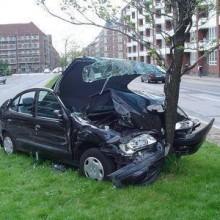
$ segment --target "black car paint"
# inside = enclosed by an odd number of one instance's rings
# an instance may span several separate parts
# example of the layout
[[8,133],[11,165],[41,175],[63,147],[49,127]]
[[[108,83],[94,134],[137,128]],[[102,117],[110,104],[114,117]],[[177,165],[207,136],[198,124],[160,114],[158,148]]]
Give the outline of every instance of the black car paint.
[[[163,138],[164,134],[162,130],[164,126],[163,111],[161,112],[156,108],[147,108],[153,105],[158,105],[157,101],[142,97],[128,90],[127,85],[130,81],[137,77],[137,75],[112,77],[109,81],[103,93],[99,93],[103,87],[104,80],[97,81],[90,84],[83,82],[80,70],[85,66],[95,61],[90,58],[81,58],[76,60],[67,68],[62,77],[54,87],[54,90],[40,88],[27,90],[17,95],[14,99],[4,103],[0,110],[0,137],[2,138],[4,132],[9,132],[16,141],[18,149],[29,152],[36,152],[54,160],[76,166],[78,166],[81,155],[88,149],[93,147],[97,148],[116,163],[117,171],[109,176],[118,187],[127,182],[140,183],[149,183],[153,181],[159,173],[163,163],[164,155],[164,143]],[[213,123],[212,120],[209,125],[200,131],[188,132],[180,135],[176,134],[175,143],[175,147],[177,155],[184,155],[196,152],[205,138]],[[62,116],[58,119],[47,119],[36,116],[36,98],[41,90],[50,92],[55,95],[62,109]],[[149,133],[157,139],[157,143],[151,148],[140,151],[131,156],[124,155],[118,147],[121,137],[128,138],[142,133]],[[30,91],[36,91],[34,103],[33,116],[29,116],[15,112],[10,109],[10,105],[16,98],[24,93]],[[122,131],[118,131],[100,126],[102,120],[114,114],[117,114],[122,125],[126,127],[126,132]],[[107,109],[97,109],[97,107],[107,107],[106,100],[110,104]],[[178,116],[179,120],[187,119],[188,116]],[[98,123],[94,123],[93,116],[98,117]],[[195,123],[193,130],[197,129]],[[87,120],[82,119],[86,115]]]

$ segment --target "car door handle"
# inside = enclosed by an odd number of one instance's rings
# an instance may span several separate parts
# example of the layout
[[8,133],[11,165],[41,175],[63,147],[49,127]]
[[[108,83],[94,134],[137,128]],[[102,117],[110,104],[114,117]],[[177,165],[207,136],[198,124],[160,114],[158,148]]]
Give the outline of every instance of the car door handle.
[[37,131],[42,127],[40,125],[36,125],[35,127],[35,131]]

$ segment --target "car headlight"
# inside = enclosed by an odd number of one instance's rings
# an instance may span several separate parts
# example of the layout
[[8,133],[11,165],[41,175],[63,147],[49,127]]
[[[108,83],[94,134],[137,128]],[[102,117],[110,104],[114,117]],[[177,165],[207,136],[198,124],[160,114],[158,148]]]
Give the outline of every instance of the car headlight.
[[191,129],[193,126],[193,121],[189,120],[184,120],[186,121],[177,122],[175,126],[175,129],[178,130],[184,130]]
[[131,155],[137,151],[146,147],[147,146],[154,144],[157,142],[155,138],[148,134],[143,134],[141,135],[136,137],[132,139],[127,143],[120,144],[119,146],[122,151],[128,155]]

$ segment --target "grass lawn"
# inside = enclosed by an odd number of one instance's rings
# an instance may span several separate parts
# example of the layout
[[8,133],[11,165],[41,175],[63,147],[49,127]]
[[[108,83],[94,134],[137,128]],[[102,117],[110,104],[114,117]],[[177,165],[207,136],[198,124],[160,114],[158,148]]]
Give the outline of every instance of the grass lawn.
[[220,148],[213,144],[206,143],[198,153],[192,156],[182,158],[179,162],[163,172],[159,179],[153,185],[146,187],[131,186],[123,189],[115,189],[110,182],[97,182],[78,176],[77,172],[70,169],[63,173],[55,170],[51,167],[49,161],[42,164],[35,164],[29,156],[18,154],[8,156],[0,149],[0,219],[29,219],[77,219],[112,219],[117,220],[124,219],[128,220],[143,219],[190,219],[195,220],[202,219],[207,220],[220,219]]
[[49,88],[53,88],[52,87],[60,76],[61,75],[58,75],[54,77],[45,85],[45,87]]

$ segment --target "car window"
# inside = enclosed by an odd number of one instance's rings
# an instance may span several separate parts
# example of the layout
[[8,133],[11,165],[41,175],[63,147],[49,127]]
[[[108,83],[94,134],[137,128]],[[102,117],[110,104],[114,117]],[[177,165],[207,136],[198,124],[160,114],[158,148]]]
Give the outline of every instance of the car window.
[[40,91],[38,96],[37,103],[37,116],[49,118],[56,119],[58,119],[57,115],[54,112],[54,110],[60,110],[61,112],[61,108],[60,104],[54,94],[50,92],[46,91]]
[[11,103],[11,107],[10,105],[11,110],[16,111],[18,111],[18,106],[20,98],[20,96],[18,97]]
[[30,92],[23,94],[20,98],[20,100],[18,106],[18,112],[28,114],[33,115],[34,105],[35,92],[33,91],[34,92]]

